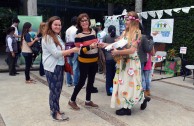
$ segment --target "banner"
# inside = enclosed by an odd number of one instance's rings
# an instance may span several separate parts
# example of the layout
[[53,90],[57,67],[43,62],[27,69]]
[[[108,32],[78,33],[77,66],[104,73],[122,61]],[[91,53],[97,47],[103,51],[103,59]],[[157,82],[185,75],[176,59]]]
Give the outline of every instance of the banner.
[[90,19],[91,24],[90,27],[95,27],[96,25],[96,20],[94,19]]
[[42,16],[18,16],[18,18],[20,21],[18,28],[19,33],[21,36],[22,29],[25,22],[28,22],[32,24],[32,32],[33,32],[37,33],[39,28],[39,26],[42,21]]
[[173,35],[173,29],[174,23],[174,19],[152,19],[151,24],[151,36],[153,36],[153,38],[154,42],[167,43],[172,43]]
[[107,34],[108,32],[108,28],[110,25],[114,25],[116,28],[116,34],[120,36],[120,30],[119,19],[111,17],[109,17],[109,18],[105,20],[104,26],[104,30]]

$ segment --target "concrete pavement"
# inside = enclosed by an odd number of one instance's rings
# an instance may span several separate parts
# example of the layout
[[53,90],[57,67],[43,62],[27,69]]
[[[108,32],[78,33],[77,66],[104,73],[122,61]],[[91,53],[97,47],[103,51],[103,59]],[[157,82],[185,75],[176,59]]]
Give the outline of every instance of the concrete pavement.
[[[96,74],[96,80],[94,85],[99,89],[99,93],[92,94],[92,100],[100,106],[98,109],[88,108],[84,108],[85,94],[85,89],[82,89],[78,96],[77,102],[81,109],[80,111],[75,111],[71,109],[67,104],[73,90],[73,87],[67,87],[64,82],[63,89],[60,100],[60,104],[61,110],[65,112],[65,114],[69,116],[71,120],[64,122],[56,122],[50,117],[48,101],[49,91],[45,77],[40,77],[37,71],[32,71],[31,75],[37,82],[37,84],[25,84],[24,77],[24,73],[22,70],[19,75],[13,77],[8,75],[8,73],[0,73],[0,126],[64,126],[62,125],[69,126],[193,126],[194,122],[193,118],[194,116],[194,90],[193,81],[190,77],[183,81],[183,77],[177,77],[166,79],[154,81],[152,82],[151,87],[152,100],[148,103],[148,107],[143,111],[139,110],[140,105],[135,106],[132,110],[132,116],[119,116],[115,115],[115,109],[110,109],[110,102],[111,96],[106,96],[105,85],[105,80],[102,74]],[[154,79],[165,76],[164,74],[160,75],[155,71]]]

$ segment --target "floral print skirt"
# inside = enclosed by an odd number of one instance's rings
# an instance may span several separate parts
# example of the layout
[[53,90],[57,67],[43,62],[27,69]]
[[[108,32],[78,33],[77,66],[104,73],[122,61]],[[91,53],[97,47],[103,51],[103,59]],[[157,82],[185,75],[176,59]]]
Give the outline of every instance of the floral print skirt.
[[118,61],[117,62],[116,67],[117,67],[114,79],[113,80],[113,91],[111,101],[111,108],[119,107],[120,108],[127,108],[131,109],[136,103],[142,104],[144,99],[144,94],[143,89],[141,83],[141,66],[139,58],[137,54],[137,52],[133,53],[135,54],[131,54],[123,58],[122,58]]

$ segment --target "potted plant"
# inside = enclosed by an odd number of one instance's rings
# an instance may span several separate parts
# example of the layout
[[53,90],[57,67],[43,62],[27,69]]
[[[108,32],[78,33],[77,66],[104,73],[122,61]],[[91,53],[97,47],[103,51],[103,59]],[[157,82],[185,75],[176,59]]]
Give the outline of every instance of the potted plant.
[[165,70],[166,74],[170,74],[171,76],[175,76],[176,67],[176,63],[175,58],[177,54],[175,49],[170,49],[167,51],[167,55],[165,65]]
[[175,58],[177,54],[175,49],[170,49],[167,51],[167,55],[166,60],[170,61],[174,61],[174,57]]

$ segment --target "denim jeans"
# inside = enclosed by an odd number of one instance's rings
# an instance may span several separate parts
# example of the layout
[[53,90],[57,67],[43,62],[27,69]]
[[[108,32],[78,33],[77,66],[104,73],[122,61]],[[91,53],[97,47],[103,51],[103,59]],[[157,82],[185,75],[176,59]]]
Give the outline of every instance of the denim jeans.
[[143,89],[146,90],[150,90],[150,86],[151,80],[150,82],[151,74],[151,70],[143,70],[144,81],[143,82]]
[[113,80],[115,75],[116,69],[116,65],[115,67],[116,63],[114,60],[106,60],[106,90],[107,94],[112,93],[111,90],[112,87],[113,89]]
[[74,53],[73,57],[67,57],[67,60],[69,64],[70,64],[73,69],[73,80],[71,74],[67,72],[66,73],[66,84],[73,84],[75,87],[77,85],[79,80],[80,74],[79,68],[78,65],[78,54],[76,53]]

